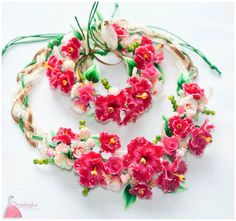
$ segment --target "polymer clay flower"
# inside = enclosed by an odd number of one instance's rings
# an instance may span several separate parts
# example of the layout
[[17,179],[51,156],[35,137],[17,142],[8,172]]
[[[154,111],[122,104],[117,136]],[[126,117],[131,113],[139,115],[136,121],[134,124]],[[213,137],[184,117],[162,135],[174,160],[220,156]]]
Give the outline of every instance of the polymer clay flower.
[[152,84],[153,85],[155,84],[160,76],[160,73],[158,69],[151,63],[149,63],[145,68],[141,70],[141,77],[148,79]]
[[138,183],[133,186],[132,187],[129,191],[132,195],[135,195],[142,199],[150,199],[152,196],[151,186],[150,188],[146,183],[141,182],[139,183]]
[[178,139],[174,136],[170,137],[165,137],[167,136],[163,137],[162,137],[161,141],[163,144],[163,149],[165,153],[170,155],[174,155],[176,150],[178,149],[179,145]]
[[80,178],[80,183],[84,186],[88,188],[91,188],[100,185],[106,185],[105,178],[105,170],[101,155],[92,151],[91,152],[83,154],[82,154],[80,158],[75,160],[74,165],[74,171],[79,174]]
[[59,129],[55,136],[53,138],[52,136],[52,141],[57,143],[60,142],[64,143],[65,144],[70,145],[73,138],[74,139],[76,138],[76,134],[74,134],[70,128],[59,128]]
[[204,95],[205,97],[204,90],[205,89],[201,89],[198,84],[194,83],[184,83],[183,85],[183,89],[186,94],[188,95],[192,95],[193,98],[197,100],[201,99]]
[[123,172],[124,167],[123,166],[123,159],[121,157],[113,156],[111,157],[106,161],[104,165],[105,165],[105,168],[108,173],[108,174],[113,175],[118,175],[120,176]]
[[137,137],[129,143],[127,147],[128,151],[128,152],[124,157],[124,167],[132,171],[133,176],[136,180],[146,182],[150,179],[152,175],[161,171],[162,167],[160,159],[163,154],[163,148],[160,146],[155,145],[147,140],[143,137]]
[[188,132],[189,132],[189,129],[192,124],[192,122],[189,118],[185,118],[183,119],[179,116],[174,116],[169,119],[168,124],[170,128],[174,135],[181,137],[179,138],[184,138],[186,137]]
[[80,41],[75,37],[74,37],[70,39],[67,44],[62,46],[61,49],[62,55],[70,57],[73,61],[74,60],[78,58],[80,54],[79,49],[81,45]]
[[115,23],[113,23],[112,26],[114,29],[118,37],[119,38],[123,38],[128,36],[129,34],[127,29]]
[[108,134],[107,132],[104,132],[100,133],[100,135],[99,139],[101,146],[101,150],[105,152],[111,153],[115,153],[121,146],[120,139],[117,135],[113,134]]
[[63,72],[62,71],[60,77],[58,79],[58,84],[60,87],[61,91],[67,94],[68,93],[71,91],[73,84],[74,86],[75,81],[74,72],[71,71],[71,70],[67,70]]

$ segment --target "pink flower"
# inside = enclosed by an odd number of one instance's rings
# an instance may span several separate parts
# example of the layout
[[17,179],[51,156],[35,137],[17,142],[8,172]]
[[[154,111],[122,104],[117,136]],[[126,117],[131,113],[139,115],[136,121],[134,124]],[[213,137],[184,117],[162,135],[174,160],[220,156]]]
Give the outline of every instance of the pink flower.
[[105,178],[105,171],[101,155],[92,151],[91,152],[84,154],[80,155],[82,156],[74,162],[74,171],[79,174],[80,178],[80,183],[84,186],[88,188],[91,188],[100,185],[106,185]]
[[68,128],[59,128],[58,132],[57,132],[56,136],[52,137],[52,141],[57,143],[60,142],[64,143],[68,145],[72,144],[71,143],[71,140],[76,138],[76,134],[74,134],[70,128],[66,129]]
[[73,37],[73,38],[69,40],[69,41],[66,45],[62,46],[61,50],[63,55],[65,56],[69,56],[70,58],[74,60],[78,58],[80,53],[79,50],[79,49],[81,45],[80,41],[75,37]]
[[115,23],[113,23],[112,26],[114,29],[118,37],[119,38],[123,38],[128,36],[129,34],[127,29]]
[[192,125],[192,121],[190,119],[186,118],[183,119],[178,116],[174,116],[169,119],[168,124],[169,127],[173,133],[173,134],[182,138],[185,138],[189,130],[189,129]]
[[183,85],[183,89],[186,94],[188,95],[192,95],[194,99],[198,100],[202,98],[201,97],[205,96],[204,91],[204,89],[202,89],[197,85],[199,84],[194,83],[190,83],[188,84],[184,83]]
[[85,140],[89,138],[91,135],[91,131],[86,127],[84,127],[80,129],[78,134],[81,140]]
[[109,134],[106,132],[101,132],[100,134],[100,138],[99,138],[101,145],[101,150],[105,152],[111,153],[115,153],[115,151],[117,151],[121,146],[120,139],[117,135],[113,134]]
[[141,41],[141,45],[140,43],[141,46],[148,45],[152,45],[153,41],[149,38],[146,36],[142,36]]
[[161,140],[164,146],[164,149],[165,153],[170,154],[168,155],[173,155],[177,149],[178,149],[179,145],[178,141],[176,137],[172,136],[173,137],[163,137],[162,140]]
[[132,195],[135,195],[142,199],[150,199],[152,197],[152,193],[151,188],[145,183],[141,182],[139,183],[134,185],[129,191]]
[[62,72],[58,79],[58,83],[62,92],[66,93],[66,94],[70,92],[75,82],[74,72],[70,71],[71,70],[67,70],[63,72]]
[[179,187],[180,183],[179,177],[171,172],[169,169],[169,165],[167,161],[166,161],[162,164],[165,166],[163,172],[158,176],[157,181],[157,185],[165,192],[172,192],[176,191]]
[[86,149],[84,147],[80,146],[75,146],[73,149],[73,156],[78,159],[78,157],[79,159],[81,155],[86,152]]
[[122,182],[120,177],[118,176],[112,176],[110,180],[108,181],[107,186],[108,189],[114,192],[120,192],[122,189]]
[[128,152],[124,157],[124,167],[128,169],[132,170],[134,178],[139,181],[147,182],[151,177],[154,173],[158,173],[162,170],[162,166],[160,160],[160,158],[163,154],[163,148],[160,146],[155,145],[145,139],[145,138],[141,137],[137,137],[129,143],[127,147],[128,151]]
[[163,62],[164,56],[163,51],[158,51],[157,53],[156,51],[155,58],[154,59],[156,63],[161,64],[162,60]]
[[139,46],[137,49],[136,47],[134,59],[137,65],[138,70],[139,69],[142,69],[146,67],[146,65],[150,63],[155,61],[155,49],[153,45],[145,44],[147,45]]
[[62,168],[67,169],[71,169],[73,164],[71,160],[63,154],[59,153],[57,153],[54,158],[54,161],[56,165]]
[[156,67],[151,63],[150,63],[142,70],[141,71],[141,75],[142,77],[147,79],[153,83],[151,84],[155,84],[159,77],[160,77],[160,73]]
[[177,156],[169,167],[170,171],[176,174],[185,174],[187,170],[187,166],[184,160],[180,158],[177,158]]
[[109,174],[114,175],[118,175],[120,176],[123,172],[123,159],[120,157],[113,156],[115,157],[110,157],[106,163],[105,164],[105,168]]

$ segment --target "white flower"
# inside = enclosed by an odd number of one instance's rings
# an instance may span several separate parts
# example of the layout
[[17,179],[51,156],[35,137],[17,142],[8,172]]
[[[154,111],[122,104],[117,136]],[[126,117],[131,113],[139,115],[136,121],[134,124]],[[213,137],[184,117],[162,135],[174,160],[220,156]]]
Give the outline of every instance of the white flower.
[[178,103],[180,105],[178,106],[183,106],[186,112],[187,116],[187,117],[192,118],[194,118],[197,112],[198,104],[196,101],[196,100],[193,99],[191,95],[188,96],[182,97],[181,97]]
[[108,91],[110,93],[108,94],[114,95],[115,95],[115,96],[119,94],[119,89],[115,87],[110,87]]
[[118,44],[118,38],[116,33],[113,27],[110,25],[108,21],[105,21],[105,23],[102,27],[101,33],[101,37],[105,43],[106,43],[108,47],[115,50],[117,48]]
[[67,69],[72,70],[75,68],[75,63],[71,60],[67,60],[63,62],[62,70],[69,70]]

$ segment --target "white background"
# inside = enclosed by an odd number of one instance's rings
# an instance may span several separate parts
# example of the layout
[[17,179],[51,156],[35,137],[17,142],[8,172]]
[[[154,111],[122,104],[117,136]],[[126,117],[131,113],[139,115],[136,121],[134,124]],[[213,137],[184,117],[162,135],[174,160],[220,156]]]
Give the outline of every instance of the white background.
[[[16,75],[31,59],[34,54],[44,43],[20,46],[10,50],[3,58],[3,120],[2,124],[3,134],[2,160],[3,164],[3,190],[2,203],[6,208],[8,195],[13,195],[17,203],[35,203],[39,205],[34,209],[28,210],[20,207],[23,217],[32,218],[233,218],[233,198],[234,194],[233,183],[233,60],[233,4],[216,2],[206,3],[159,3],[143,1],[135,3],[131,2],[121,3],[117,16],[139,24],[151,24],[166,28],[177,34],[204,52],[223,72],[222,78],[218,77],[195,55],[191,54],[195,65],[199,67],[199,83],[208,91],[213,88],[213,96],[209,104],[209,108],[216,109],[217,115],[211,119],[216,127],[213,144],[208,147],[202,158],[187,157],[188,171],[185,186],[187,190],[181,193],[171,194],[164,194],[159,189],[154,190],[153,201],[138,200],[129,210],[123,210],[122,194],[109,192],[99,188],[91,192],[88,198],[81,197],[82,189],[78,184],[76,176],[66,171],[60,171],[57,167],[49,166],[36,166],[32,164],[32,159],[40,157],[38,153],[27,143],[18,126],[12,120],[10,114],[11,104],[14,92]],[[37,3],[3,3],[3,44],[16,36],[42,33],[65,32],[69,31],[69,25],[74,23],[73,18],[76,14],[82,24],[86,24],[90,8],[92,3]],[[111,123],[102,125],[88,118],[88,125],[95,134],[103,130],[117,133],[122,139],[124,147],[132,138],[142,135],[151,140],[161,130],[161,115],[170,113],[171,108],[166,96],[174,94],[177,71],[169,54],[165,53],[166,57],[164,68],[166,79],[163,93],[153,101],[152,109],[142,115],[135,124],[131,124],[126,127],[117,128],[115,124]],[[70,100],[49,88],[46,76],[35,88],[30,97],[30,101],[36,121],[40,127],[48,131],[63,126],[78,129],[80,117],[74,114],[70,108]],[[126,75],[124,65],[113,68],[100,66],[103,75],[107,77],[116,85],[124,86]],[[99,8],[105,17],[109,17],[113,9],[113,3],[102,2]]]

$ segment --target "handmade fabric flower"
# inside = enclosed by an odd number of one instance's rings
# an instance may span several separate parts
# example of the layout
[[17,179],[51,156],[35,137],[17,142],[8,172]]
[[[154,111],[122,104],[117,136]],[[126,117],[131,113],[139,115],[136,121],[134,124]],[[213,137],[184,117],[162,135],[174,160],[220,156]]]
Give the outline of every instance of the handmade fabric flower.
[[174,136],[170,137],[162,137],[161,141],[163,144],[164,149],[163,147],[163,149],[165,153],[170,155],[174,155],[176,150],[178,149],[179,145],[179,143],[176,137]]
[[105,171],[101,155],[92,151],[91,152],[84,154],[80,155],[82,156],[74,162],[74,171],[79,174],[80,178],[80,183],[84,186],[88,188],[91,188],[100,185],[106,185],[105,179],[104,174],[105,176]]
[[139,181],[147,182],[151,177],[154,173],[158,173],[162,170],[162,166],[160,160],[160,158],[163,154],[163,148],[160,146],[155,145],[148,141],[143,137],[137,137],[129,143],[127,147],[128,151],[128,152],[124,157],[124,167],[132,170],[134,178]]
[[66,94],[70,92],[75,82],[74,72],[70,71],[71,70],[67,70],[63,72],[62,72],[59,78],[58,79],[58,83],[62,92],[66,93]]
[[187,166],[185,162],[182,158],[176,157],[170,166],[169,165],[170,171],[171,171],[176,174],[182,174],[182,175],[186,173],[187,169]]
[[121,146],[120,139],[117,135],[113,134],[109,134],[106,132],[102,132],[101,134],[100,132],[100,136],[99,138],[101,145],[101,150],[105,152],[112,153],[113,153],[118,150]]
[[192,125],[192,121],[188,118],[185,118],[183,119],[178,116],[174,116],[170,118],[168,122],[168,125],[173,133],[173,134],[182,138],[185,138],[188,132],[191,125]]
[[66,45],[62,46],[61,50],[63,55],[66,56],[70,57],[73,61],[74,60],[78,58],[80,54],[79,49],[81,45],[80,41],[75,37],[74,37],[69,40],[69,41]]
[[120,176],[123,172],[123,159],[120,157],[113,156],[115,157],[110,157],[105,163],[105,168],[108,173],[109,174],[114,175],[118,175]]
[[77,159],[81,157],[82,154],[86,152],[86,148],[81,145],[76,145],[78,146],[74,146],[73,149],[73,154],[74,158],[78,158]]
[[121,178],[118,176],[112,176],[107,182],[107,184],[106,189],[110,190],[114,192],[119,192],[121,191],[123,186]]
[[142,199],[150,199],[152,197],[152,193],[151,188],[145,183],[141,182],[139,183],[134,185],[134,186],[128,191],[132,194],[137,196]]
[[153,85],[155,84],[160,76],[160,73],[158,69],[151,63],[150,63],[142,70],[141,71],[141,77],[148,79],[152,84]]
[[115,23],[113,23],[112,26],[114,29],[118,37],[119,38],[123,38],[128,36],[129,34],[128,35],[128,30],[125,28]]
[[194,99],[198,100],[202,98],[201,97],[205,96],[204,91],[204,89],[201,89],[198,84],[194,83],[190,83],[188,84],[184,83],[183,85],[183,89],[186,94],[188,95],[192,95]]
[[76,134],[74,134],[70,128],[59,128],[58,132],[57,133],[53,138],[52,136],[52,141],[57,143],[60,142],[64,143],[68,145],[70,145],[73,138],[74,139],[76,138]]
[[141,46],[148,45],[152,45],[153,41],[149,38],[146,36],[142,36],[141,41],[141,45],[140,43]]

